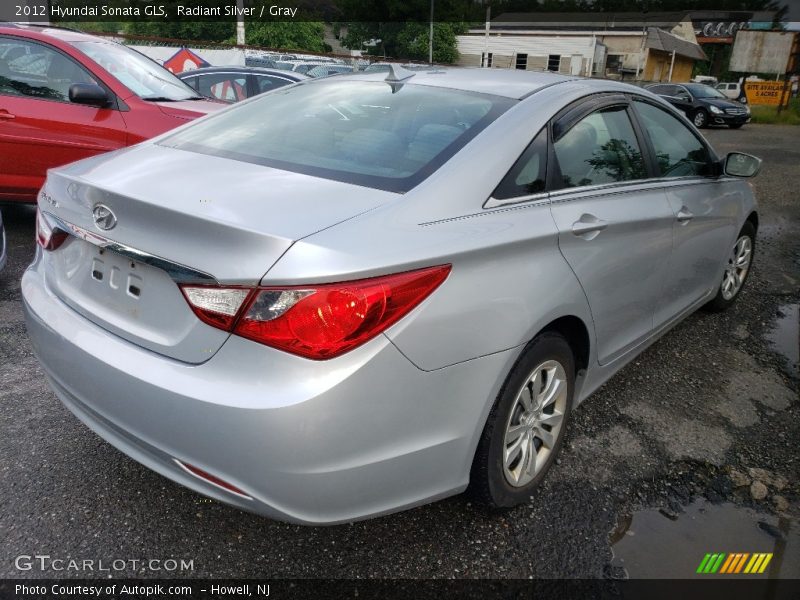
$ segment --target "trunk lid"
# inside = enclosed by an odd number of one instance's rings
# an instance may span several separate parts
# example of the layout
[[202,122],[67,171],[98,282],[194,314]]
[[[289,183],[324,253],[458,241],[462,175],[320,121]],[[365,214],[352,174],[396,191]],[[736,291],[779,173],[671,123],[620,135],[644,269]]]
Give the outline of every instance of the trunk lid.
[[[88,233],[82,236],[71,236],[59,249],[45,253],[47,284],[62,301],[96,324],[133,343],[184,362],[199,363],[211,357],[230,335],[201,322],[190,309],[175,280],[184,268],[208,275],[222,285],[257,285],[265,273],[295,241],[396,198],[396,194],[226,159],[147,144],[97,157],[51,171],[39,201],[40,211]],[[100,203],[112,211],[117,223],[106,231],[96,226],[92,211]],[[98,235],[112,242],[98,244]]]

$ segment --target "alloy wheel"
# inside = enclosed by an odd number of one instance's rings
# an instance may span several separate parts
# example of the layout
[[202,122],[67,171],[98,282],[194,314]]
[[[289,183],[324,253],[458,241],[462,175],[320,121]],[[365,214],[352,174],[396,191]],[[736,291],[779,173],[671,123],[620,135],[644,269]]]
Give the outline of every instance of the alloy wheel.
[[545,466],[560,436],[567,406],[568,388],[566,373],[564,367],[557,361],[549,360],[536,367],[518,393],[506,424],[503,449],[503,469],[506,480],[511,486],[521,487],[529,484]]
[[751,263],[752,249],[752,244],[751,239],[745,235],[739,238],[733,248],[726,267],[721,286],[722,297],[726,300],[731,300],[740,290],[748,272]]

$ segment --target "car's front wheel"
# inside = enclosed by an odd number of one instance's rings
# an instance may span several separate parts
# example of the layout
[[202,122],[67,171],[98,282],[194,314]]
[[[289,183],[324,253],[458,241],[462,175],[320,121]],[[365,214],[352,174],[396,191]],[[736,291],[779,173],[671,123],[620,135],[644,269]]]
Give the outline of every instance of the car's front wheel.
[[708,122],[708,113],[703,109],[699,109],[693,113],[692,120],[695,126],[699,128],[703,128],[707,126]]
[[726,309],[732,305],[738,297],[748,277],[754,255],[756,230],[752,223],[746,222],[739,234],[729,254],[721,282],[716,295],[704,308],[713,312],[718,312]]
[[575,370],[573,353],[565,338],[556,332],[546,332],[536,337],[529,345],[510,373],[486,423],[473,463],[470,486],[471,492],[482,503],[495,507],[509,507],[528,501],[554,461],[562,445],[573,398]]

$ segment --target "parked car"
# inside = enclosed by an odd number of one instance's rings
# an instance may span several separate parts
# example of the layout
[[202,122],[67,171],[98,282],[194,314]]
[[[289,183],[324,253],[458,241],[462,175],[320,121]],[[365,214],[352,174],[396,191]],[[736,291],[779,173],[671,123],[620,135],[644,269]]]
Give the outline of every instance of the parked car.
[[673,107],[648,91],[619,82],[504,69],[448,69],[430,73],[394,69],[388,76],[357,74],[315,80],[267,94],[118,154],[93,158],[51,171],[39,200],[37,255],[21,281],[29,338],[54,390],[68,408],[105,439],[148,467],[205,495],[274,518],[309,524],[346,522],[407,508],[470,489],[475,498],[493,507],[527,503],[559,453],[572,409],[697,307],[723,310],[735,303],[749,274],[758,224],[754,192],[741,178],[757,174],[760,160],[734,151],[723,159]]
[[727,98],[742,103],[747,103],[744,87],[740,82],[724,82],[716,85],[715,88]]
[[332,65],[323,65],[317,66],[307,71],[307,76],[314,78],[326,77],[334,75],[349,73],[354,73],[354,67],[347,65],[330,64]]
[[87,157],[134,144],[224,106],[201,97],[164,68],[138,52],[118,43],[68,30],[37,26],[24,26],[0,22],[0,166],[0,200],[35,201],[47,169]]
[[2,216],[2,212],[0,212],[0,273],[6,265],[7,260],[6,241],[6,237],[3,222]]
[[277,69],[265,69],[256,67],[222,66],[216,66],[182,72],[178,77],[203,96],[227,102],[237,102],[252,96],[308,79],[305,75]]
[[706,127],[711,124],[726,125],[734,129],[739,128],[750,121],[751,110],[747,105],[728,99],[719,91],[707,85],[689,83],[687,84],[655,84],[645,87],[650,91],[657,94],[684,112],[689,119],[699,128]]

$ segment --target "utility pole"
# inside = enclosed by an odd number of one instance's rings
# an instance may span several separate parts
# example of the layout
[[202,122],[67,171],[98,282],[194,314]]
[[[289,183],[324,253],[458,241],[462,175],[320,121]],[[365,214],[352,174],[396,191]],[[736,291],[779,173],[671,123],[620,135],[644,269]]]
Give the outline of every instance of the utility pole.
[[237,16],[236,39],[238,45],[244,45],[246,42],[245,31],[244,14],[244,0],[236,0],[237,10],[238,8]]
[[430,17],[429,40],[429,64],[433,64],[433,48],[434,20],[434,0],[431,0],[430,9]]

